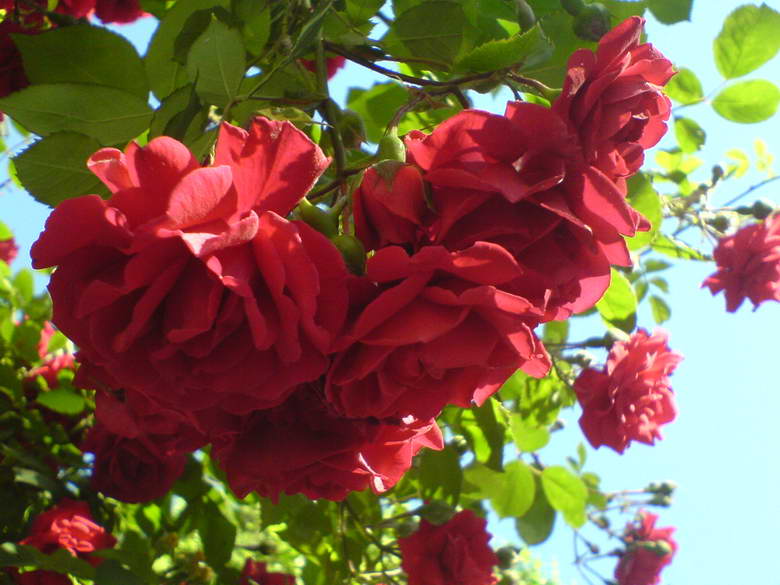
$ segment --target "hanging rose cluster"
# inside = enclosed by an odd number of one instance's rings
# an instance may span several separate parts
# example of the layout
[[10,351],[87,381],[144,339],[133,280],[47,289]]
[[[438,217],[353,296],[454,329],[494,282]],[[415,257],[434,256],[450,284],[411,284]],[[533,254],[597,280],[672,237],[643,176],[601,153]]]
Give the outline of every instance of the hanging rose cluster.
[[105,493],[126,501],[142,501],[164,494],[181,471],[186,453],[207,444],[239,497],[253,491],[272,498],[291,492],[337,500],[354,490],[386,491],[399,480],[420,448],[442,448],[442,436],[434,420],[447,403],[465,407],[486,401],[516,369],[544,377],[551,363],[533,328],[592,307],[608,286],[610,264],[631,265],[623,238],[650,226],[626,201],[626,179],[640,167],[644,150],[656,143],[664,132],[670,104],[659,89],[673,74],[671,63],[640,39],[643,23],[639,17],[627,20],[603,38],[596,53],[583,49],[572,56],[562,94],[549,109],[529,103],[510,103],[504,116],[466,109],[428,134],[413,132],[406,137],[407,161],[386,161],[368,170],[352,202],[355,233],[370,253],[361,275],[349,272],[339,251],[326,236],[290,214],[330,163],[320,149],[290,123],[256,118],[248,130],[222,124],[212,165],[203,167],[180,142],[164,136],[124,150],[101,149],[87,163],[113,194],[106,202],[94,194],[64,201],[54,210],[32,252],[36,268],[57,266],[50,283],[56,325],[80,347],[78,383],[97,390],[97,424],[84,447],[95,454],[95,485]]

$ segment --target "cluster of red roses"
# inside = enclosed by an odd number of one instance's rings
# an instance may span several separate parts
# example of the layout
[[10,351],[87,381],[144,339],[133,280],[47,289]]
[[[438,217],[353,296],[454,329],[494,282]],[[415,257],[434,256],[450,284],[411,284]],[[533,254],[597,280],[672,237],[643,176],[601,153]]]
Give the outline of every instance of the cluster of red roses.
[[213,165],[204,168],[182,144],[165,136],[121,151],[108,148],[93,154],[87,165],[114,193],[107,202],[94,194],[64,201],[53,212],[31,253],[36,268],[58,266],[50,282],[55,324],[80,347],[79,383],[97,390],[97,425],[85,447],[96,454],[95,482],[106,493],[133,502],[162,495],[182,469],[184,454],[208,442],[238,496],[254,491],[276,499],[281,492],[336,499],[369,487],[380,493],[396,483],[421,447],[441,448],[442,438],[434,419],[447,403],[466,407],[484,402],[518,368],[538,377],[548,372],[550,358],[532,330],[540,323],[590,308],[608,287],[610,264],[631,264],[623,238],[649,226],[626,201],[626,179],[640,167],[644,150],[661,139],[670,105],[659,89],[673,74],[671,63],[640,39],[643,23],[639,17],[627,20],[602,39],[596,54],[584,49],[573,54],[563,92],[550,109],[528,103],[511,103],[503,116],[467,109],[428,134],[413,131],[406,139],[407,163],[383,163],[369,170],[353,201],[356,234],[370,252],[363,275],[349,274],[338,250],[326,237],[302,221],[286,218],[330,163],[316,145],[289,123],[256,118],[248,131],[222,124]]
[[623,537],[626,548],[620,556],[614,575],[618,585],[658,585],[661,580],[660,576],[663,568],[670,564],[677,549],[677,544],[671,536],[676,529],[672,527],[658,528],[654,527],[659,516],[643,510],[638,513],[637,522],[630,523],[626,526]]

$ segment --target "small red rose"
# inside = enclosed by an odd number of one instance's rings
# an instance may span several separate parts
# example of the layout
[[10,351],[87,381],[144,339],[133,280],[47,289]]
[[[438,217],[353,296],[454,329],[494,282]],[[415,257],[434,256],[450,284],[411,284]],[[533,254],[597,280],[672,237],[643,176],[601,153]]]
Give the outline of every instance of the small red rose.
[[718,270],[707,278],[702,285],[708,287],[713,294],[723,291],[725,295],[727,312],[735,312],[747,297],[753,304],[755,309],[762,303],[769,300],[780,301],[780,214],[775,214],[763,221],[742,228],[734,234],[720,239],[713,253]]
[[289,574],[267,572],[266,563],[255,561],[251,559],[247,559],[244,565],[239,583],[239,585],[295,585],[295,578]]
[[462,510],[445,523],[440,525],[434,525],[423,519],[418,531],[407,537],[398,539],[402,558],[402,567],[408,576],[408,585],[492,585],[499,580],[493,575],[493,568],[500,562],[488,543],[491,536],[486,530],[487,521],[477,516],[470,510]]
[[654,527],[659,516],[643,510],[639,513],[637,522],[628,524],[625,529],[624,540],[627,546],[625,551],[621,556],[614,575],[618,585],[658,585],[661,580],[660,576],[664,567],[670,564],[678,547],[672,535],[676,528],[671,527],[659,528]]
[[640,328],[628,341],[615,343],[610,350],[606,366],[600,370],[589,368],[583,371],[575,381],[574,388],[583,411],[579,421],[584,434],[593,447],[608,446],[621,454],[633,440],[651,445],[661,437],[660,427],[675,419],[676,409],[669,377],[683,358],[669,349],[667,333],[658,329],[651,335]]

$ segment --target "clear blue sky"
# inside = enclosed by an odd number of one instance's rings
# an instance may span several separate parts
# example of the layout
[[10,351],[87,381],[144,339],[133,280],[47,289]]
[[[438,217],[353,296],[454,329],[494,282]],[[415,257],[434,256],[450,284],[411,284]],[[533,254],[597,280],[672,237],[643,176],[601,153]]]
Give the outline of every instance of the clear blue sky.
[[[622,457],[609,450],[589,451],[587,468],[600,474],[605,489],[639,488],[654,480],[672,479],[680,485],[672,508],[660,511],[662,525],[677,525],[678,555],[664,573],[664,585],[734,585],[738,583],[778,583],[770,564],[776,553],[776,529],[780,522],[780,468],[775,450],[780,446],[780,383],[776,378],[778,347],[776,334],[780,327],[780,303],[765,304],[755,314],[745,305],[736,315],[726,314],[724,300],[698,288],[701,282],[712,270],[712,264],[685,263],[666,273],[671,285],[672,319],[664,325],[671,335],[671,346],[686,356],[673,379],[680,413],[677,421],[665,428],[665,439],[653,448],[635,444]],[[678,65],[693,69],[701,77],[706,93],[721,83],[712,61],[711,43],[728,12],[743,3],[730,0],[695,0],[692,22],[667,27],[651,21],[648,25],[649,39]],[[742,126],[720,119],[707,104],[685,110],[708,131],[707,144],[701,156],[705,160],[703,179],[712,165],[725,159],[724,152],[737,146],[751,153],[753,139],[761,136],[780,158],[780,115],[762,124]],[[28,265],[27,252],[41,229],[49,210],[19,191],[0,193],[0,218],[12,227],[22,250],[17,266]],[[585,583],[573,567],[572,531],[559,523],[552,539],[534,551],[546,561],[556,560],[564,583]],[[579,411],[565,412],[568,425],[541,453],[545,462],[556,463],[573,454],[582,438],[576,423]],[[345,96],[349,85],[366,86],[374,76],[351,64],[334,79],[334,95]],[[715,202],[724,202],[762,178],[752,172],[739,183],[731,182],[715,193]],[[142,48],[155,24],[150,20],[119,29]],[[749,76],[780,82],[780,57]],[[492,523],[497,543],[514,536],[510,525]],[[495,111],[503,110],[503,101],[485,98],[477,105]],[[780,202],[777,184],[755,194]],[[641,314],[640,325],[649,328],[654,325],[646,306]],[[615,562],[610,558],[600,568],[609,577]],[[770,0],[767,4],[780,11],[780,0]]]

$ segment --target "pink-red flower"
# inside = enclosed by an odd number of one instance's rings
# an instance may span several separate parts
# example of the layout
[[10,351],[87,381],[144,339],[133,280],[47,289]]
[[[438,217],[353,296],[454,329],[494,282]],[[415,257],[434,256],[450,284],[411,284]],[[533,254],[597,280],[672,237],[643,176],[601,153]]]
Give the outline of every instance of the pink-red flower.
[[6,240],[0,241],[0,259],[10,265],[14,260],[17,256],[18,252],[18,248],[13,237]]
[[[116,544],[116,539],[102,527],[95,523],[86,502],[64,498],[54,507],[41,514],[34,519],[28,536],[19,543],[34,547],[46,554],[51,554],[60,548],[66,550],[72,555],[87,561],[95,567],[104,559],[92,554],[96,551],[111,548]],[[12,577],[17,585],[67,585],[72,581],[65,575],[50,571],[30,571],[23,574],[13,570]]]
[[[346,59],[342,56],[326,57],[326,64],[327,78],[330,79],[335,76],[338,71],[346,65]],[[300,62],[308,71],[316,72],[316,61],[308,59],[301,59]]]
[[587,161],[611,179],[619,182],[636,172],[643,162],[643,152],[657,143],[667,130],[666,124],[671,110],[670,100],[660,90],[674,74],[673,64],[649,43],[640,44],[645,19],[635,16],[629,18],[602,37],[595,53],[587,49],[575,50],[568,62],[568,70],[562,93],[553,104],[553,111],[559,114],[579,136]]
[[6,19],[0,23],[0,97],[4,97],[29,85],[29,81],[25,73],[21,56],[10,34],[37,34],[37,29],[24,27]]
[[735,312],[747,297],[756,308],[763,302],[769,300],[780,301],[780,214],[775,214],[763,221],[742,228],[734,234],[720,239],[713,255],[717,265],[717,271],[707,278],[701,286],[707,286],[714,295],[724,290],[727,311]]
[[426,520],[422,520],[418,531],[407,537],[398,539],[402,558],[402,567],[408,576],[408,585],[491,585],[499,581],[493,574],[493,569],[498,563],[498,558],[488,544],[491,536],[486,530],[487,521],[477,516],[470,510],[462,510],[445,523],[440,525],[431,524]]
[[675,528],[671,527],[659,528],[654,527],[659,516],[643,510],[639,513],[637,522],[628,524],[625,529],[624,540],[627,546],[625,551],[621,556],[614,575],[618,585],[657,585],[661,580],[660,575],[664,567],[670,564],[678,547],[672,536]]
[[240,578],[239,585],[294,585],[295,581],[294,577],[290,575],[281,573],[267,572],[266,563],[255,561],[251,559],[246,559]]
[[591,368],[585,369],[574,382],[574,388],[583,411],[579,421],[584,434],[593,447],[608,446],[621,454],[633,440],[652,445],[656,440],[661,438],[660,427],[675,419],[676,409],[669,377],[683,358],[669,349],[667,333],[658,329],[651,335],[640,328],[627,342],[618,341],[611,347],[605,368],[599,370]]
[[248,132],[226,124],[222,125],[213,166],[202,167],[184,145],[168,137],[156,138],[143,148],[132,142],[124,152],[106,147],[89,158],[88,166],[114,193],[107,201],[93,194],[66,200],[53,211],[31,252],[34,267],[58,266],[50,281],[54,322],[78,347],[86,385],[142,392],[158,404],[189,412],[211,407],[242,413],[279,404],[298,384],[316,379],[325,371],[333,338],[340,330],[346,310],[346,271],[340,253],[326,238],[302,222],[284,219],[329,163],[318,147],[291,124],[256,118]]
[[49,388],[54,389],[59,385],[58,376],[60,371],[74,368],[75,360],[73,354],[60,352],[55,354],[49,354],[48,347],[50,341],[56,331],[50,322],[46,321],[43,326],[38,345],[38,351],[39,355],[44,362],[41,366],[35,368],[29,371],[27,378],[32,380],[37,376],[42,376],[46,381]]
[[342,500],[352,491],[359,491],[370,487],[376,493],[381,493],[393,486],[411,465],[412,458],[423,446],[440,450],[443,446],[441,433],[433,420],[419,421],[412,418],[383,422],[372,419],[346,419],[332,412],[315,387],[303,387],[282,405],[273,409],[258,411],[232,426],[238,431],[227,432],[214,441],[213,456],[226,473],[230,488],[241,498],[253,490],[263,496],[277,500],[280,494],[301,493],[312,499]]
[[328,375],[327,398],[346,417],[400,418],[410,414],[420,419],[434,418],[447,403],[469,408],[473,403],[481,404],[500,387],[507,378],[519,368],[532,375],[543,376],[549,368],[549,357],[532,330],[540,319],[541,311],[524,298],[503,290],[501,286],[523,273],[511,255],[498,245],[480,242],[460,252],[448,252],[443,246],[427,246],[411,256],[399,245],[381,248],[367,263],[366,279],[379,287],[366,286],[362,303],[353,298],[353,310],[360,308],[346,333],[338,343],[339,349]]

